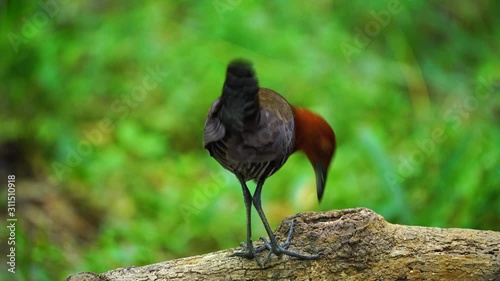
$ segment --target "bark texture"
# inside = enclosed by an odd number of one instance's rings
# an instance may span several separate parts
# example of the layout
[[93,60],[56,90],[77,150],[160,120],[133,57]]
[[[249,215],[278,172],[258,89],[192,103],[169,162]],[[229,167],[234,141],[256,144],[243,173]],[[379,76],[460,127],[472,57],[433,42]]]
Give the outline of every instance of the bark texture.
[[[465,229],[447,229],[390,224],[379,215],[367,208],[359,208],[324,212],[308,212],[285,218],[276,231],[278,239],[285,240],[292,218],[296,221],[294,233],[290,249],[305,254],[321,253],[321,258],[311,261],[299,260],[285,256],[277,257],[273,255],[264,268],[260,268],[254,260],[227,256],[239,249],[236,248],[138,267],[129,267],[112,270],[101,274],[89,273],[80,273],[69,276],[66,280],[72,281],[135,280],[205,280],[357,280],[485,280],[500,281],[500,232]],[[267,254],[267,250],[259,254],[261,259]]]

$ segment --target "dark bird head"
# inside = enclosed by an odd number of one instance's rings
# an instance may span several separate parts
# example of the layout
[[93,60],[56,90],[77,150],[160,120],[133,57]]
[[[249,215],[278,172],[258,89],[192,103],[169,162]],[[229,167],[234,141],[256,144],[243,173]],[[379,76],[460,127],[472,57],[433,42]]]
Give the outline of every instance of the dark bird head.
[[328,169],[335,152],[336,146],[336,141],[334,131],[322,117],[312,112],[302,108],[294,108],[295,137],[294,150],[295,151],[299,150],[305,153],[315,171],[317,192],[318,200],[321,202],[323,195],[327,177]]

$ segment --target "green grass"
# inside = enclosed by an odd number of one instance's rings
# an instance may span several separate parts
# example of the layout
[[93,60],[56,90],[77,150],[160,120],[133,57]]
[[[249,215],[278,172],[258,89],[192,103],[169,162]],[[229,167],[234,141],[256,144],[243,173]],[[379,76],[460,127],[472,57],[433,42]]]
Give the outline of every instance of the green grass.
[[[330,170],[323,204],[316,204],[314,171],[303,155],[293,155],[281,170],[267,181],[263,193],[263,206],[273,228],[286,216],[301,212],[366,206],[383,215],[389,222],[415,225],[500,230],[499,117],[498,81],[500,65],[497,50],[500,36],[497,4],[493,1],[456,1],[437,4],[420,1],[400,1],[395,13],[390,11],[388,2],[321,1],[317,4],[283,1],[262,4],[256,1],[182,1],[165,3],[152,1],[109,3],[77,1],[44,8],[39,3],[21,5],[11,0],[1,4],[0,70],[2,74],[0,112],[0,176],[17,175],[17,280],[62,280],[69,274],[81,271],[101,272],[118,267],[141,265],[238,246],[245,236],[243,199],[237,180],[210,158],[202,146],[203,126],[209,107],[220,94],[228,61],[239,56],[253,61],[262,86],[278,91],[294,105],[307,107],[323,115],[335,130],[339,149]],[[254,215],[254,238],[266,233]],[[13,277],[2,268],[0,276]],[[0,205],[5,210],[6,199]]]

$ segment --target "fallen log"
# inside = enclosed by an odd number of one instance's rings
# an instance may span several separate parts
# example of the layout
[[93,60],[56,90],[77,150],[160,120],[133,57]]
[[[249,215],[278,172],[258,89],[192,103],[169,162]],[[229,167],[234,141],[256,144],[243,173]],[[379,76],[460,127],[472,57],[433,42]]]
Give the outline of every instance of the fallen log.
[[[86,272],[68,276],[67,281],[98,281],[153,280],[157,281],[170,280],[362,280],[483,280],[500,281],[500,232],[453,228],[449,229],[399,225],[386,222],[383,217],[366,208],[357,208],[322,212],[308,212],[285,218],[276,231],[277,237],[283,242],[286,238],[291,220],[295,220],[295,228],[290,249],[305,254],[322,253],[318,260],[300,260],[284,255],[279,257],[273,256],[263,268],[259,267],[254,260],[227,256],[239,249],[235,248],[138,267],[131,267],[116,269],[100,274]],[[266,250],[259,254],[261,259],[268,254]]]

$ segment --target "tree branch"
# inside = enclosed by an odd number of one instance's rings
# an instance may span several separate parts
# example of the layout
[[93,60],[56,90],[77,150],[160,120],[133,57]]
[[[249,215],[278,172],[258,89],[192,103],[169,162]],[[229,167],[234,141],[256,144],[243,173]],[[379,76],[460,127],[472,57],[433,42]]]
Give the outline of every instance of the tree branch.
[[[239,249],[231,249],[143,266],[116,269],[101,274],[89,273],[79,273],[68,277],[66,281],[131,280],[201,280],[205,281],[214,280],[455,280],[489,280],[500,281],[500,232],[463,229],[448,229],[399,225],[387,223],[381,216],[368,209],[359,208],[324,212],[304,213],[285,218],[280,225],[276,233],[281,242],[285,240],[292,219],[296,220],[295,230],[290,249],[305,254],[321,253],[321,258],[312,261],[300,260],[286,256],[277,257],[273,256],[265,267],[261,268],[252,260],[227,256]],[[259,253],[261,258],[268,252]]]

